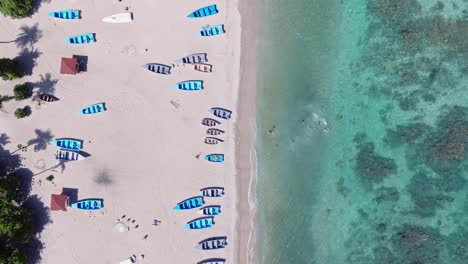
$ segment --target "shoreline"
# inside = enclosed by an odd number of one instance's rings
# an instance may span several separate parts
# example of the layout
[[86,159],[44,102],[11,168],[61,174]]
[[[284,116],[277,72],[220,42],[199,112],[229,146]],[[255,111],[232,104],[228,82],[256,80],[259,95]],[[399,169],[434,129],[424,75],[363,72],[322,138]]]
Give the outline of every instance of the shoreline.
[[241,16],[241,51],[239,75],[240,79],[238,91],[238,97],[237,108],[239,112],[236,129],[236,170],[237,174],[235,186],[238,198],[236,202],[237,213],[235,223],[236,228],[235,251],[235,263],[256,263],[256,259],[255,226],[255,178],[256,162],[255,158],[256,100],[256,67],[257,25],[256,16],[258,9],[258,3],[253,4],[245,0],[239,0],[238,4],[239,12]]

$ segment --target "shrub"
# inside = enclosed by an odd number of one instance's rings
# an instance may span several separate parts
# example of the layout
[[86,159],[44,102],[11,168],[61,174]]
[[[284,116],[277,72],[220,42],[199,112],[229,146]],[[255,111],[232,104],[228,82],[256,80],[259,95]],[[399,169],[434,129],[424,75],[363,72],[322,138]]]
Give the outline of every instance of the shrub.
[[26,117],[27,115],[26,107],[22,108],[18,108],[15,112],[15,116],[19,119]]
[[23,100],[28,98],[31,97],[32,94],[30,89],[28,88],[26,84],[19,84],[14,86],[14,95],[16,100]]
[[[20,66],[18,62],[14,60],[7,58],[3,58],[1,59],[0,60],[0,75],[2,78],[2,80],[12,80],[17,78],[21,78],[24,75]],[[0,2],[0,5],[2,5],[2,2]]]
[[46,181],[47,180],[52,182],[54,178],[54,176],[52,175],[50,175],[46,177]]
[[7,16],[9,16],[13,18],[22,18],[28,16],[28,15],[32,10],[32,0],[1,0],[0,3],[0,12]]

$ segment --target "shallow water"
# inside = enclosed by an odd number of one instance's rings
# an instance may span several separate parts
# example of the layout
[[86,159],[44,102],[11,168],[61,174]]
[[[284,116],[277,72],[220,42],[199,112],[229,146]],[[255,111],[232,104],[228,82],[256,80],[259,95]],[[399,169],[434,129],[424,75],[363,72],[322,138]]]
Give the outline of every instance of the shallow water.
[[[468,141],[468,70],[468,4],[463,0],[453,2],[390,0],[352,0],[346,1],[298,0],[292,1],[275,0],[265,3],[260,50],[257,117],[258,123],[258,178],[257,187],[260,263],[409,263],[468,263],[468,227],[468,211],[466,145]],[[331,130],[327,133],[323,132],[324,120]]]

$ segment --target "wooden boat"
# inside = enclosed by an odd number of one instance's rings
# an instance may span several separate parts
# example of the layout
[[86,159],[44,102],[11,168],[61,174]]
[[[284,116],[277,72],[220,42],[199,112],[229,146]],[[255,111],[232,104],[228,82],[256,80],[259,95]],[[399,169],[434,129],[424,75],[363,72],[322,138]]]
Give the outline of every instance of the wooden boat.
[[205,203],[203,197],[201,196],[198,196],[190,198],[178,203],[173,209],[174,210],[185,210],[192,209],[200,207]]
[[212,128],[208,128],[206,132],[207,135],[219,135],[224,133],[226,132],[220,129]]
[[214,119],[210,118],[203,118],[201,124],[203,125],[212,127],[211,126],[221,125],[219,124],[222,124],[218,121]]
[[86,199],[75,202],[69,206],[76,209],[87,210],[98,210],[102,208],[103,208],[103,200],[101,199]]
[[73,36],[65,40],[65,43],[72,44],[83,44],[92,43],[96,41],[95,34],[93,33],[87,33],[85,34],[84,34]]
[[56,152],[56,159],[66,161],[76,161],[85,159],[85,157],[84,156],[77,152],[66,150],[61,149]]
[[61,138],[48,142],[53,145],[54,145],[63,149],[70,150],[74,150],[76,151],[81,149],[82,147],[82,141],[80,140],[70,139],[64,138]]
[[208,62],[207,55],[206,53],[195,53],[176,60],[176,63],[192,64],[196,64]]
[[145,69],[146,69],[152,72],[161,74],[166,75],[170,74],[171,66],[157,63],[149,63],[144,65]]
[[202,196],[207,197],[220,197],[224,195],[225,194],[224,189],[224,187],[209,187],[201,189],[200,188],[200,192]]
[[39,97],[40,100],[47,102],[52,102],[60,100],[56,97],[52,95],[48,94],[40,94]]
[[214,107],[210,109],[209,112],[216,116],[220,118],[226,119],[227,120],[231,118],[232,112],[232,111],[222,108],[218,107]]
[[59,10],[61,11],[57,11],[48,13],[48,16],[51,17],[55,18],[71,20],[74,19],[80,19],[80,10]]
[[84,108],[80,110],[79,114],[93,114],[105,111],[107,110],[105,104],[106,103],[97,103]]
[[210,206],[206,206],[202,208],[198,211],[197,212],[198,214],[207,215],[213,215],[211,216],[219,215],[221,212],[221,206],[217,205],[212,205]]
[[185,225],[185,229],[192,230],[196,230],[208,228],[213,226],[214,224],[214,219],[211,215],[210,217],[204,217],[195,219],[189,222]]
[[188,91],[198,91],[203,89],[203,81],[199,80],[192,80],[188,81],[180,82],[174,85],[174,88],[181,90]]
[[214,36],[225,33],[224,25],[218,25],[214,26],[211,26],[203,29],[196,33],[196,36],[208,37],[209,36]]
[[218,13],[218,11],[215,4],[211,5],[209,5],[198,9],[194,11],[187,15],[187,17],[192,18],[196,18],[209,16],[214,15]]
[[223,162],[224,160],[224,154],[208,154],[210,155],[206,155],[204,159],[210,162]]
[[105,17],[101,20],[104,22],[113,23],[127,23],[132,22],[133,18],[133,16],[132,12],[127,12],[125,13],[120,13],[114,14],[110,16]]
[[223,140],[218,138],[212,137],[206,137],[204,141],[206,144],[213,145],[217,144],[221,142],[225,142]]
[[211,259],[206,259],[197,263],[198,264],[225,264],[225,261],[227,261],[223,258],[209,258]]
[[207,250],[220,249],[225,248],[227,245],[227,236],[220,236],[216,237],[213,237],[205,239],[199,242],[197,246],[195,248],[203,250]]
[[194,69],[201,72],[210,73],[212,72],[212,65],[208,64],[198,63],[200,64],[194,64]]

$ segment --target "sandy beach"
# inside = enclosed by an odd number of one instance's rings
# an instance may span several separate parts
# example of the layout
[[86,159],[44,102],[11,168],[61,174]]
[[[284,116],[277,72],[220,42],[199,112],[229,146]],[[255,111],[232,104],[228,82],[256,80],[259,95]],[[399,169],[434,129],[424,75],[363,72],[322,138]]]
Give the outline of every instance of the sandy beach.
[[[2,44],[2,57],[15,57],[23,50],[24,59],[31,67],[30,75],[10,82],[0,81],[0,94],[12,94],[12,87],[18,83],[30,82],[35,92],[53,93],[60,101],[38,105],[37,101],[10,101],[4,104],[2,113],[2,133],[6,133],[12,142],[5,147],[13,152],[19,144],[26,145],[40,135],[41,139],[69,137],[84,140],[83,150],[91,157],[54,168],[58,164],[54,155],[57,149],[50,144],[35,151],[33,144],[22,154],[23,164],[34,173],[32,190],[46,206],[50,206],[50,194],[61,194],[63,188],[77,189],[77,199],[100,198],[104,199],[104,209],[92,212],[70,209],[66,212],[49,212],[50,221],[39,236],[44,245],[41,263],[53,264],[58,263],[118,263],[133,255],[146,257],[136,263],[196,263],[208,258],[225,258],[227,263],[248,263],[251,220],[248,195],[250,191],[252,140],[254,121],[254,89],[252,76],[248,76],[250,60],[242,59],[242,83],[247,85],[239,91],[241,56],[241,19],[237,1],[217,1],[219,14],[205,18],[187,19],[186,14],[211,3],[135,0],[110,1],[70,0],[65,2],[53,1],[43,4],[31,18],[15,20],[0,17],[0,33],[4,41],[14,40],[21,32],[20,27],[25,26],[30,29],[36,25],[40,36],[36,42],[20,47],[15,42]],[[184,199],[198,195],[200,189],[209,186],[223,186],[226,194],[223,198],[205,198],[206,205],[221,205],[221,215],[215,217],[215,227],[202,230],[185,230],[184,226],[188,221],[200,217],[195,210],[173,212],[172,207]],[[180,57],[199,52],[208,53],[208,63],[213,65],[213,73],[196,72],[191,65],[176,65],[168,76],[148,72],[142,67],[146,63],[161,63],[171,65]],[[200,123],[204,117],[215,117],[207,111],[212,107],[221,107],[233,110],[233,118],[229,120],[218,119],[226,133],[220,136],[226,141],[217,145],[204,144],[207,128]],[[76,75],[59,74],[61,57],[71,57],[75,55],[87,56],[86,71]],[[198,242],[213,236],[228,236],[228,247],[214,251],[204,251],[193,248]],[[67,21],[47,17],[48,12],[63,9],[80,9],[82,19]],[[204,80],[204,90],[197,92],[185,92],[171,88],[175,83],[187,80]],[[134,22],[126,24],[113,24],[100,22],[103,17],[127,11],[134,14]],[[65,44],[64,39],[82,33],[95,33],[98,42],[84,45]],[[226,34],[203,38],[195,35],[203,26],[225,24]],[[98,102],[105,102],[108,111],[93,115],[77,115],[79,109]],[[33,113],[28,117],[17,121],[13,114],[15,108],[30,105]],[[226,161],[222,163],[209,163],[202,158],[209,153],[224,153]],[[117,232],[113,226],[120,221],[128,229],[124,232]],[[53,183],[45,180],[48,175],[54,175]],[[157,227],[152,224],[154,219],[162,221]],[[240,92],[243,99],[238,101]]]

